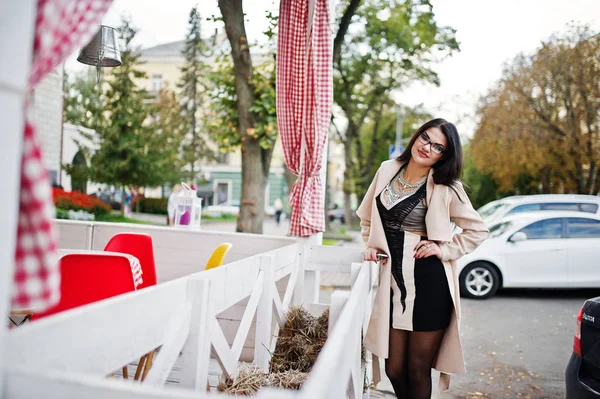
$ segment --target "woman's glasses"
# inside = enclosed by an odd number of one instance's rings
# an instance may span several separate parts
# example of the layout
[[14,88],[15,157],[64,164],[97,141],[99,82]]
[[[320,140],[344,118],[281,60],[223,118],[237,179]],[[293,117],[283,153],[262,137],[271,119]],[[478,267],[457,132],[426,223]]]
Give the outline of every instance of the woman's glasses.
[[428,135],[425,133],[421,133],[418,137],[420,142],[426,145],[431,145],[431,149],[434,153],[439,155],[443,153],[445,149],[444,148],[441,144],[431,142]]

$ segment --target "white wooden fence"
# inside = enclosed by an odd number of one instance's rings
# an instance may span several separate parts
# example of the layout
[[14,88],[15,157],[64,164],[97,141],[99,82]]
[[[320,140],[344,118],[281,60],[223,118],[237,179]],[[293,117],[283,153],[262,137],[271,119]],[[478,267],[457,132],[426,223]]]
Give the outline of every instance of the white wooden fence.
[[[111,396],[111,398],[186,398],[204,396],[217,397],[222,395],[206,392],[211,350],[218,361],[224,375],[234,375],[244,352],[261,368],[268,369],[270,354],[274,349],[278,330],[284,324],[284,315],[291,303],[301,303],[306,306],[318,302],[318,276],[321,271],[352,272],[353,287],[349,293],[335,292],[332,297],[330,338],[324,348],[304,389],[298,392],[261,391],[260,398],[278,397],[325,398],[361,397],[365,370],[360,359],[362,330],[370,312],[375,276],[373,262],[354,263],[362,259],[362,251],[357,249],[311,245],[292,239],[221,233],[216,239],[212,234],[196,232],[187,234],[164,228],[127,226],[125,231],[150,231],[154,238],[159,276],[177,276],[187,271],[198,271],[202,256],[185,256],[172,263],[170,252],[199,253],[198,243],[210,240],[233,242],[243,254],[245,244],[259,252],[208,271],[192,273],[160,283],[156,286],[62,313],[11,331],[8,337],[6,359],[6,398],[90,398]],[[67,224],[65,229],[80,229],[82,234],[63,235],[62,244],[72,247],[78,240],[88,248],[101,248],[111,235],[124,230],[123,226],[110,226],[103,224]],[[159,346],[162,346],[148,375],[143,384],[104,379],[106,375]],[[179,388],[163,387],[176,361],[180,364]],[[167,269],[176,267],[176,271],[169,274]]]

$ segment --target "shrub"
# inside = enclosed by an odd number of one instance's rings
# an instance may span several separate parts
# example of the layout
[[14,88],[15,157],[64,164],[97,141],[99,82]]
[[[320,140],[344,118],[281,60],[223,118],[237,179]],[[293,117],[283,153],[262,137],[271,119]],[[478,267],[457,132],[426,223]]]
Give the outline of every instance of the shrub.
[[165,198],[148,198],[141,196],[136,196],[133,202],[132,207],[136,212],[138,211],[142,213],[156,214],[167,215],[167,204],[168,200]]
[[69,215],[68,211],[60,208],[56,208],[56,218],[59,219],[69,219]]
[[64,210],[82,210],[93,214],[96,216],[101,216],[111,212],[111,207],[101,200],[95,197],[77,192],[67,192],[62,189],[57,188],[53,188],[53,196],[55,207]]

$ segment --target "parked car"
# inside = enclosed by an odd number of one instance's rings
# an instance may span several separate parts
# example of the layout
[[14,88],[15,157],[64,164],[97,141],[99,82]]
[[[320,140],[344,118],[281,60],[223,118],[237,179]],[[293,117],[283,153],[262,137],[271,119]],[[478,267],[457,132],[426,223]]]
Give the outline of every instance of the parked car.
[[342,224],[345,224],[345,208],[333,208],[335,209],[330,209],[327,213],[330,222],[337,220]]
[[493,201],[478,209],[479,213],[483,219],[489,226],[505,216],[520,213],[541,211],[545,210],[558,211],[571,211],[588,213],[600,215],[600,197],[591,195],[551,194],[542,194],[540,195],[513,196]]
[[560,211],[541,211],[509,215],[490,227],[490,237],[474,252],[466,255],[458,260],[460,290],[462,295],[471,298],[485,299],[494,295],[499,288],[506,287],[541,288],[583,288],[600,286],[600,268],[597,263],[600,258],[600,217],[591,213]]
[[585,302],[578,315],[574,339],[573,350],[570,360],[567,366],[565,375],[566,389],[566,399],[596,399],[600,398],[600,297],[596,297]]
[[116,210],[120,210],[121,208],[121,194],[122,193],[118,192],[112,195],[109,193],[105,192],[97,193],[98,192],[90,194],[90,195],[98,198],[109,205],[110,205],[111,209]]
[[240,208],[240,201],[234,200],[229,200],[220,204],[207,206],[203,210],[202,214],[214,217],[218,217],[222,215],[238,215]]

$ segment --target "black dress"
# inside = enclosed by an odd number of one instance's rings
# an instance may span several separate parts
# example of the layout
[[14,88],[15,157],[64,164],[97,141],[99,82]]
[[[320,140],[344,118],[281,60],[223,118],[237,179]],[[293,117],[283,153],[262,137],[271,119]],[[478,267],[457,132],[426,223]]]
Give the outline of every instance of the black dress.
[[427,188],[424,184],[417,192],[399,202],[389,209],[384,206],[381,200],[381,194],[377,196],[376,200],[391,257],[392,284],[391,288],[390,321],[391,328],[413,331],[432,331],[444,329],[448,326],[453,308],[453,304],[449,289],[445,268],[440,259],[435,256],[417,259],[414,258],[414,249],[418,242],[427,238],[403,230],[403,221],[425,197]]

